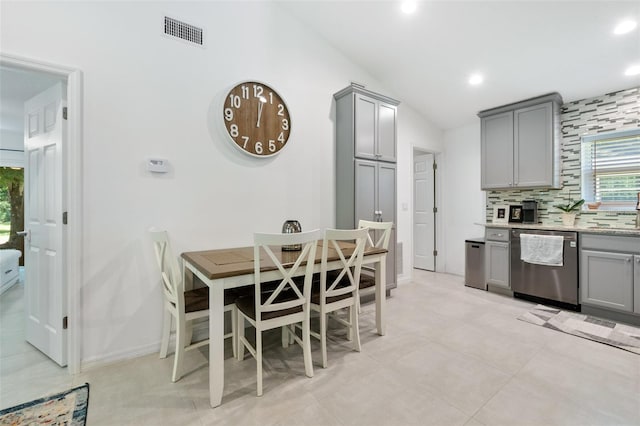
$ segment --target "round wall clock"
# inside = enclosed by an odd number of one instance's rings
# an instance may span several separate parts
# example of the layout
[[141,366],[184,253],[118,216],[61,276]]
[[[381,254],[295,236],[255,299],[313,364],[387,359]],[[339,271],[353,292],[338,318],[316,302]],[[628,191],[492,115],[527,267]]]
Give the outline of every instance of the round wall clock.
[[223,117],[227,133],[235,145],[244,152],[257,157],[268,157],[277,154],[286,144],[289,138],[291,127],[291,118],[287,107],[281,96],[269,86],[263,83],[252,81],[246,81],[238,84],[229,91],[225,99],[223,110]]

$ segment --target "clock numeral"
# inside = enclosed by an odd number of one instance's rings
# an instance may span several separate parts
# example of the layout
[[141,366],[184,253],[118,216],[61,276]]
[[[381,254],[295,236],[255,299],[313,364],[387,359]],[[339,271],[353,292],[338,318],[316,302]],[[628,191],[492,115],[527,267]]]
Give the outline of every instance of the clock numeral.
[[278,104],[278,113],[276,113],[280,116],[284,116],[284,105],[282,104]]
[[273,92],[269,92],[270,105],[271,104],[273,104]]
[[245,150],[249,141],[249,137],[245,136],[243,136],[241,137],[244,142],[243,147]]
[[263,92],[263,87],[258,85],[253,84],[254,93],[254,97],[258,98],[262,96]]
[[282,129],[284,130],[288,130],[289,128],[289,123],[287,119],[283,119],[282,122]]
[[230,99],[230,102],[232,107],[236,108],[240,108],[241,104],[241,99],[240,97],[236,95],[231,94],[229,95]]
[[280,132],[280,133],[277,139],[279,142],[283,144],[285,142],[284,133],[285,132]]
[[239,135],[239,130],[237,125],[236,124],[232,124],[230,127],[230,132],[231,136],[235,138],[236,137]]
[[233,111],[232,109],[227,107],[224,111],[225,119],[228,121],[232,121],[234,116]]
[[277,148],[274,140],[269,140],[268,148],[270,152],[275,152]]
[[249,89],[247,86],[243,85],[241,86],[242,94],[242,98],[247,99],[249,99]]
[[257,141],[254,146],[254,149],[257,154],[261,154],[263,153],[263,149],[262,142],[258,141]]

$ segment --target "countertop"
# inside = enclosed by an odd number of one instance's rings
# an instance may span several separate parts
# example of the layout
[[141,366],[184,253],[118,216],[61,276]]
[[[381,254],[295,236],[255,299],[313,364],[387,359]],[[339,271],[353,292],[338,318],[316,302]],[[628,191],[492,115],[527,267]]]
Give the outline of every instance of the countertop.
[[555,224],[548,225],[544,224],[505,223],[495,223],[487,222],[485,223],[475,223],[478,225],[495,228],[512,229],[531,229],[557,231],[568,231],[588,233],[628,236],[640,236],[640,229],[636,228],[618,228],[598,226],[566,226]]

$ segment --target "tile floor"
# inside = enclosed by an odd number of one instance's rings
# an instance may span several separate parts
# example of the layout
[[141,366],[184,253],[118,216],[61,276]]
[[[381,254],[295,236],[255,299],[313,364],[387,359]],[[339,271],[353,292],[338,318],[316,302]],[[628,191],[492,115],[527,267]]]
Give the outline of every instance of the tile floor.
[[[640,425],[640,356],[631,353],[526,323],[515,319],[534,304],[464,287],[461,277],[417,271],[413,281],[396,288],[388,302],[388,334],[382,337],[375,334],[373,305],[365,305],[361,320],[362,353],[352,352],[338,329],[332,330],[328,369],[316,365],[313,379],[305,378],[300,347],[280,348],[278,332],[270,337],[266,351],[264,397],[255,397],[255,362],[250,356],[241,362],[228,358],[225,365],[225,390],[222,405],[214,410],[209,407],[206,350],[189,352],[186,365],[187,375],[175,385],[169,381],[173,358],[159,360],[156,354],[93,369],[72,377],[21,340],[21,287],[15,287],[1,297],[0,407],[5,407],[89,381],[91,387],[88,425],[427,425]],[[317,349],[313,358],[319,362]]]

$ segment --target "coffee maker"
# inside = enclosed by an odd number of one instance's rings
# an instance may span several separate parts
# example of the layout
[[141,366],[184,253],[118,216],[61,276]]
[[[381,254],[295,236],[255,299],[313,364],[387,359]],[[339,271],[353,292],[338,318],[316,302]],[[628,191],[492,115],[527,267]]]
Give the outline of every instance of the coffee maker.
[[523,200],[522,204],[523,206],[523,223],[527,223],[538,224],[538,216],[537,201],[533,200]]

